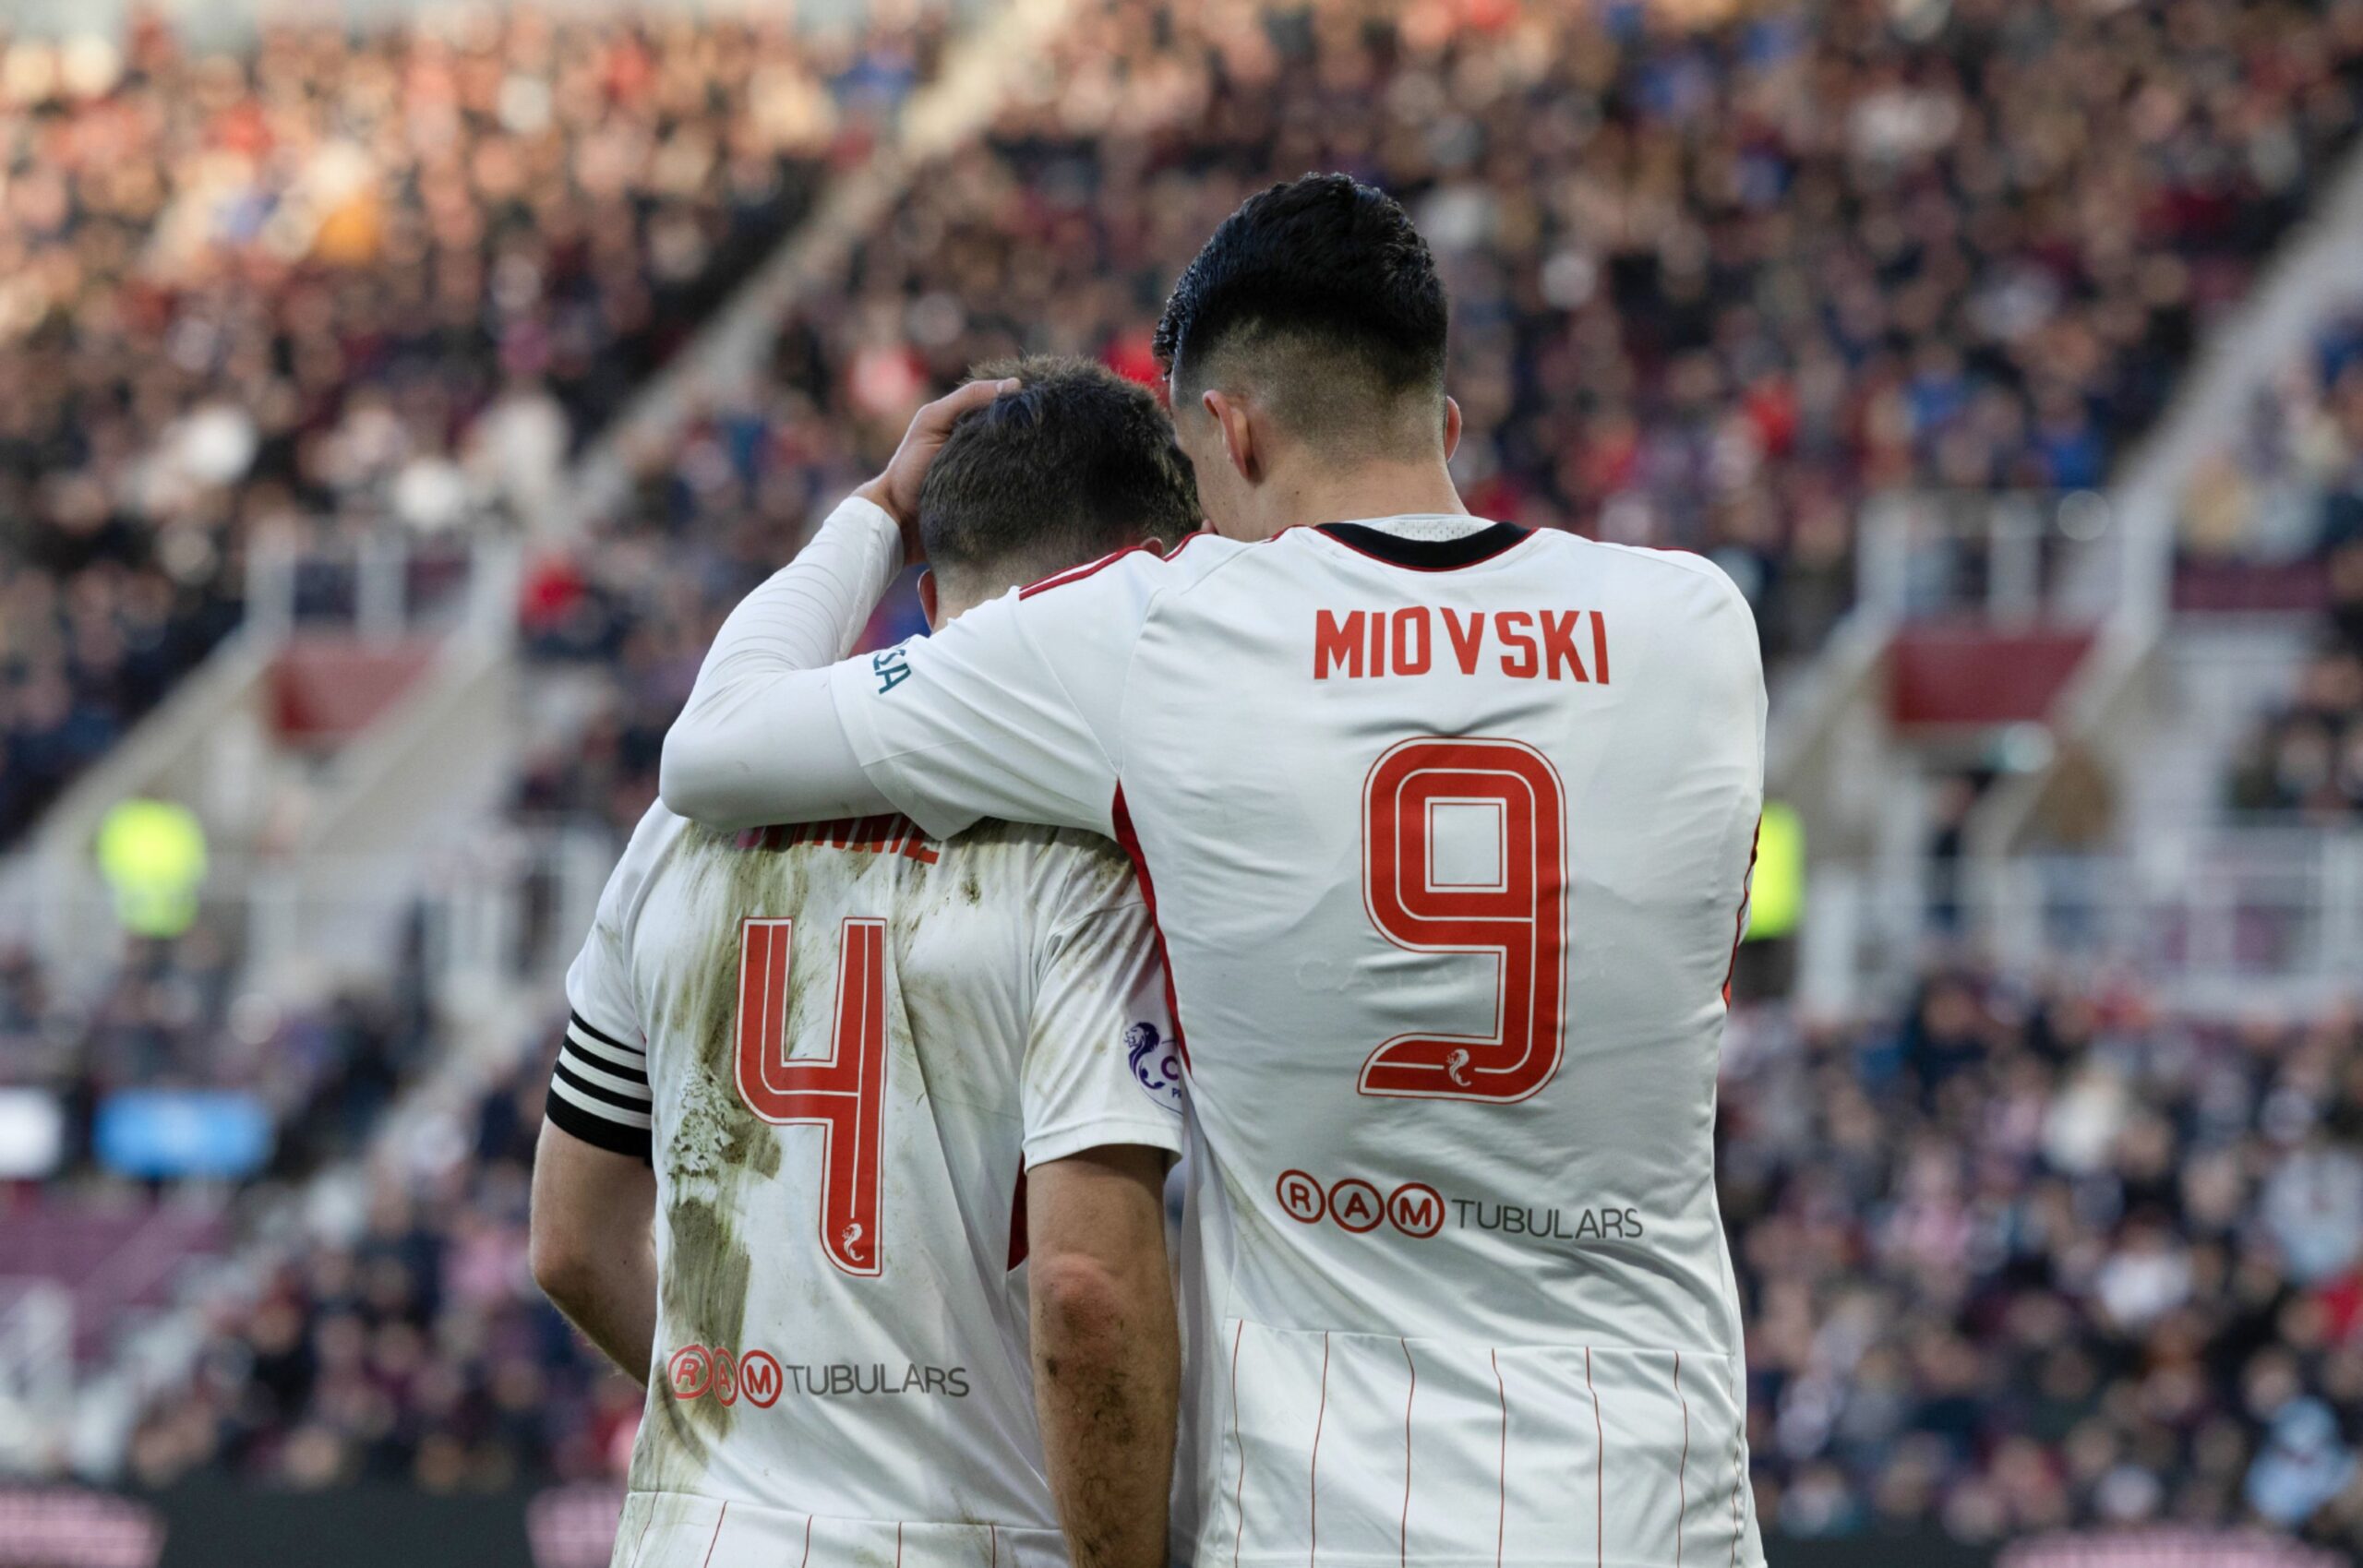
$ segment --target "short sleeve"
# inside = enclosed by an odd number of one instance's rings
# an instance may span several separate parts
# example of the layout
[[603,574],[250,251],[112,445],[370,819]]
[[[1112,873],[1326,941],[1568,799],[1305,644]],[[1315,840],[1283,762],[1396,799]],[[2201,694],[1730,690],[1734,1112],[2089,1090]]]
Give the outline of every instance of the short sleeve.
[[1100,1146],[1147,1145],[1177,1155],[1182,1147],[1182,1076],[1154,923],[1128,868],[1099,863],[1113,856],[1093,851],[1073,878],[1040,954],[1021,1086],[1025,1156],[1028,1168]]
[[649,835],[645,821],[603,891],[593,927],[566,976],[570,1016],[553,1073],[546,1112],[549,1120],[574,1137],[614,1152],[651,1160],[653,1116],[645,1039],[641,1028],[629,959],[628,933],[630,909],[642,880],[639,853]]
[[834,665],[832,690],[842,727],[872,785],[931,834],[947,838],[986,817],[1110,832],[1123,678],[1138,630],[1146,571],[1158,557],[1143,551],[1139,568],[1123,558],[977,606],[930,636]]

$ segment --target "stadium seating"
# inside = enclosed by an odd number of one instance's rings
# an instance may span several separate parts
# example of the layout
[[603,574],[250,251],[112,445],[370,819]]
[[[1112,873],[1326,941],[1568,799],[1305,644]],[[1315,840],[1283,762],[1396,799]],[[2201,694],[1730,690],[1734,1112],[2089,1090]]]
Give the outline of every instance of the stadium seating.
[[[1846,5],[1817,25],[1783,10],[1694,27],[1650,7],[1327,4],[1243,10],[1101,0],[1086,6],[986,138],[920,174],[903,205],[777,337],[769,388],[733,393],[668,453],[643,453],[636,503],[570,563],[549,565],[534,604],[545,649],[588,654],[619,670],[595,768],[563,792],[627,827],[652,794],[655,746],[720,616],[825,504],[882,455],[910,407],[978,362],[1026,349],[1083,353],[1153,379],[1148,336],[1167,285],[1211,225],[1253,187],[1318,165],[1354,169],[1402,192],[1443,257],[1457,305],[1454,379],[1468,423],[1458,465],[1471,505],[1499,517],[1711,553],[1748,591],[1774,654],[1810,652],[1851,601],[1856,503],[1892,487],[2090,487],[2157,410],[2195,336],[2240,292],[2348,133],[2363,35],[2348,10],[2306,6],[1961,6],[1931,35],[1892,28],[1881,5]],[[559,805],[549,779],[529,793],[536,809]]]
[[2208,1028],[2153,1014],[2137,987],[2050,995],[1938,971],[1902,1017],[1868,1030],[1807,1031],[1769,1011],[1736,1030],[1721,1156],[1725,1209],[1749,1298],[1762,1514],[1793,1537],[1890,1530],[1932,1513],[1959,1538],[1998,1540],[2075,1522],[2224,1522],[2261,1516],[2288,1528],[2349,1529],[2325,1497],[2259,1496],[2271,1434],[2313,1402],[2351,1407],[2363,1382],[2363,1037],[2353,1016]]
[[2259,398],[2249,426],[2207,466],[2184,511],[2184,543],[2191,571],[2221,575],[2224,563],[2266,562],[2268,580],[2288,585],[2274,604],[2307,606],[2321,617],[2318,643],[2281,708],[2265,714],[2232,764],[2226,790],[2229,806],[2244,815],[2287,814],[2330,826],[2363,818],[2363,317],[2350,317],[2335,327]]
[[2330,825],[2363,820],[2363,646],[2342,623],[2353,623],[2363,594],[2352,585],[2363,579],[2363,545],[2348,544],[2333,556],[2335,580],[2348,585],[2337,616],[2303,670],[2286,705],[2265,716],[2234,763],[2226,789],[2231,805],[2242,813],[2296,813],[2309,821]]
[[[1517,521],[1710,552],[1746,587],[1776,656],[1810,652],[1851,601],[1857,503],[1896,488],[2090,487],[2149,424],[2198,337],[2249,285],[2358,122],[2363,6],[2236,0],[2120,6],[1967,0],[1927,13],[1851,0],[1819,11],[1326,0],[1306,6],[1086,0],[983,139],[938,162],[776,333],[767,384],[721,394],[668,446],[637,451],[631,500],[576,541],[538,549],[522,612],[534,656],[592,673],[603,695],[591,727],[517,780],[515,812],[628,829],[654,796],[658,746],[719,617],[892,443],[911,406],[979,361],[1026,349],[1082,352],[1149,380],[1148,329],[1175,269],[1246,190],[1312,166],[1346,166],[1402,191],[1441,252],[1458,308],[1453,378],[1469,424],[1458,466],[1473,506]],[[1929,1517],[1972,1543],[2070,1522],[2265,1520],[2327,1538],[2363,1527],[2288,1454],[2325,1455],[2317,1415],[2363,1403],[2363,1040],[2350,1013],[2226,1028],[2155,1013],[2134,980],[2081,993],[1933,968],[1907,1008],[1841,1026],[1761,1003],[1734,1024],[1723,1107],[1724,1207],[1746,1299],[1761,1517],[1774,1540],[1876,1536]],[[555,251],[522,243],[473,172],[443,208],[403,183],[402,221],[459,225],[464,331],[348,355],[411,281],[367,257],[323,271],[252,256],[170,289],[115,278],[164,226],[162,195],[77,244],[103,302],[0,345],[0,509],[27,508],[54,553],[6,557],[13,659],[2,833],[219,632],[241,533],[297,506],[330,533],[401,508],[404,466],[437,463],[512,372],[546,377],[570,442],[599,424],[729,276],[726,159],[685,199],[706,261],[669,269],[676,219],[654,142],[636,145],[630,249],[546,288]],[[442,1490],[618,1475],[639,1404],[542,1302],[524,1268],[525,1188],[546,1061],[522,1066],[426,1158],[380,1147],[360,1236],[307,1242],[249,1304],[223,1307],[193,1377],[155,1398],[128,1454],[141,1482],[213,1474],[311,1489],[389,1478]],[[752,221],[765,234],[792,223],[839,134],[742,125],[714,103],[750,66],[703,34],[575,24],[454,46],[280,33],[232,80],[144,40],[108,92],[58,99],[36,124],[63,147],[110,103],[152,146],[188,99],[261,122],[270,60],[306,78],[450,80],[478,168],[511,155],[498,61],[581,54],[705,84],[688,119],[777,161],[783,195]],[[2354,661],[2363,559],[2347,545],[2326,579],[2349,652],[2327,655],[2240,772],[2242,803],[2341,818],[2357,808],[2363,676]],[[294,356],[256,372],[304,393],[230,485],[168,487],[147,511],[104,503],[146,449],[205,455],[224,427],[192,416],[249,329]],[[927,33],[877,40],[820,90],[765,36],[750,50],[822,121],[898,95],[933,59]],[[387,1035],[317,1049],[367,1088],[448,1044],[422,1014]],[[354,1147],[378,1103],[337,1092],[290,1122],[330,1151]],[[2293,504],[2354,488],[2350,449],[2319,447]],[[192,336],[207,356],[142,391],[121,367]],[[678,311],[629,296],[642,274],[698,280]],[[2325,369],[2338,432],[2363,381]],[[912,628],[907,597],[881,615],[873,640]],[[115,319],[146,335],[81,343]],[[304,343],[335,350],[307,383]]]
[[134,942],[108,984],[91,995],[59,995],[34,956],[20,951],[0,955],[0,1086],[42,1089],[66,1109],[60,1176],[69,1181],[148,1175],[141,1147],[104,1148],[97,1122],[111,1096],[121,1091],[214,1093],[251,1104],[269,1128],[254,1168],[226,1173],[297,1178],[363,1146],[400,1084],[429,1059],[441,1042],[430,1041],[415,954],[393,957],[373,984],[341,987],[309,1003],[240,991],[234,949],[211,924],[202,923],[181,938]]
[[214,1324],[215,1338],[188,1383],[161,1396],[131,1442],[127,1460],[135,1478],[154,1485],[208,1468],[302,1489],[391,1478],[433,1490],[503,1488],[525,1480],[618,1475],[639,1415],[640,1393],[580,1342],[542,1298],[525,1264],[529,1165],[548,1071],[546,1058],[531,1063],[482,1101],[472,1126],[450,1128],[452,1158],[425,1167],[377,1163],[366,1227],[351,1243],[318,1241],[288,1259],[254,1300],[226,1306]]
[[98,41],[12,48],[0,152],[0,514],[13,522],[0,549],[6,702],[0,715],[0,841],[8,838],[235,622],[246,541],[267,531],[332,542],[382,528],[433,530],[533,509],[573,443],[596,427],[806,210],[833,158],[855,158],[937,54],[937,23],[882,31],[822,54],[785,24],[567,19],[518,11],[506,18],[349,36],[339,29],[274,25],[245,54],[194,53],[150,21],[119,52]]
[[[230,1237],[223,1215],[205,1205],[156,1203],[138,1195],[116,1192],[50,1202],[33,1201],[0,1209],[0,1252],[15,1283],[36,1277],[63,1288],[69,1301],[74,1356],[85,1363],[107,1353],[112,1333],[141,1312],[166,1305],[171,1283],[187,1259],[216,1251]],[[0,1289],[0,1308],[13,1292]]]
[[[1750,1319],[1752,1441],[1767,1530],[1796,1539],[1900,1532],[1932,1515],[1959,1539],[1987,1542],[2071,1523],[2228,1523],[2257,1517],[2331,1534],[2347,1523],[2319,1496],[2291,1501],[2259,1479],[2273,1432],[2321,1402],[2349,1409],[2363,1396],[2363,1038],[2354,1016],[2215,1029],[2152,1015],[2136,990],[2057,996],[1938,970],[1904,1014],[1863,1028],[1804,1029],[1780,1006],[1746,1011],[1734,1024],[1721,1151],[1725,1208]],[[158,1400],[131,1451],[136,1471],[151,1483],[202,1468],[307,1488],[399,1476],[437,1490],[619,1474],[638,1403],[540,1300],[523,1264],[527,1167],[543,1079],[535,1063],[485,1098],[459,1163],[405,1171],[381,1162],[367,1228],[353,1244],[320,1243],[280,1270],[256,1309],[229,1311],[195,1381]]]

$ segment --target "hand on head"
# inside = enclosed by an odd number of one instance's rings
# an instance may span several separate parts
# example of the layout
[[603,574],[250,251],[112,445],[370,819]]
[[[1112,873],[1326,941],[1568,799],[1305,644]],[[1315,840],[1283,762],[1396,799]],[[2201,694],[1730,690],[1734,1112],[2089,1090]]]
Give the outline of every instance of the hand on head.
[[971,381],[918,409],[891,460],[880,475],[858,487],[854,494],[880,507],[896,521],[903,536],[906,562],[917,563],[923,559],[918,527],[918,498],[928,468],[961,416],[1020,388],[1021,382],[1014,378]]

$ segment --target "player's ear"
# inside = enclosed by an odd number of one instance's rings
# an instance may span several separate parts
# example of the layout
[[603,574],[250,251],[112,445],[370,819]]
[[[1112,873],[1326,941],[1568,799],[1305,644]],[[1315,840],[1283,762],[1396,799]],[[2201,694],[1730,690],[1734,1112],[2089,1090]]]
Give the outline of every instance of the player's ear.
[[1448,462],[1455,454],[1463,432],[1463,416],[1456,400],[1448,396],[1445,400],[1445,411],[1443,430],[1445,457]]
[[918,578],[917,586],[920,604],[926,622],[930,631],[938,629],[941,624],[937,582],[931,570],[923,569]]
[[1245,404],[1227,393],[1210,389],[1202,395],[1202,403],[1218,431],[1226,455],[1234,470],[1251,485],[1260,482],[1264,456],[1256,445],[1253,427]]

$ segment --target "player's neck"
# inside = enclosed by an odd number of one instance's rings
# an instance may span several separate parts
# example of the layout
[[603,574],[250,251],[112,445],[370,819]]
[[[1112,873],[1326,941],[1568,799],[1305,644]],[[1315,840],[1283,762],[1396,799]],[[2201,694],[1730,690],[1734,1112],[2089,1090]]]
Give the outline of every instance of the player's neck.
[[1351,470],[1316,471],[1288,483],[1275,497],[1273,533],[1294,526],[1409,515],[1464,515],[1468,513],[1446,468],[1440,462],[1361,464]]

